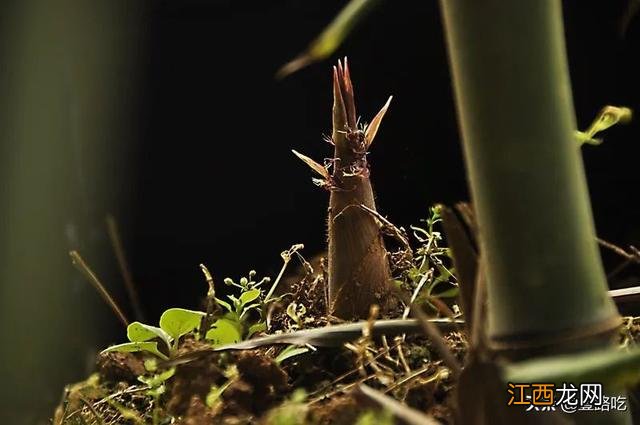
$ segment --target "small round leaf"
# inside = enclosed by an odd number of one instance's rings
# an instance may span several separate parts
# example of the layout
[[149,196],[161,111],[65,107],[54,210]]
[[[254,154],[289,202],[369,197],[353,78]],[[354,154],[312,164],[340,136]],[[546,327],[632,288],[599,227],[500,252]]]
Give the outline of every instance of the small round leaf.
[[234,343],[239,342],[242,338],[242,330],[239,323],[229,319],[223,318],[217,320],[213,325],[212,329],[207,332],[205,338],[213,343],[214,346]]
[[160,328],[148,325],[138,322],[132,322],[127,328],[127,333],[128,339],[132,342],[144,342],[149,341],[153,339],[158,338],[162,339],[169,347],[171,343],[171,337],[165,331]]
[[164,360],[168,360],[167,356],[158,350],[156,342],[130,342],[112,346],[102,351],[102,353],[117,352],[148,352],[155,355],[160,358]]
[[258,289],[254,289],[247,291],[243,292],[240,296],[240,300],[241,306],[244,306],[248,304],[257,299],[260,295],[261,291]]
[[160,327],[173,338],[177,339],[188,333],[199,329],[201,320],[207,313],[178,308],[172,308],[165,311],[160,318]]

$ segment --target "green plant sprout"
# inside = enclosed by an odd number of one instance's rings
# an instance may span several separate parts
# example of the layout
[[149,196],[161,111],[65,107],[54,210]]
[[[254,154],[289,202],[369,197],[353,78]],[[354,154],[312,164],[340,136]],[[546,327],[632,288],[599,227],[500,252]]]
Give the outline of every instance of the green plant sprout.
[[[245,337],[249,337],[253,334],[262,330],[267,329],[265,323],[261,320],[250,325],[248,318],[248,313],[253,309],[259,310],[262,304],[260,302],[261,290],[255,287],[265,281],[264,279],[258,283],[243,277],[240,281],[239,285],[229,278],[225,278],[225,284],[241,288],[243,292],[238,297],[227,295],[231,303],[216,298],[215,300],[226,312],[212,324],[212,328],[206,332],[205,339],[209,340],[215,345],[220,345],[240,341]],[[250,271],[250,277],[253,275]]]
[[[429,218],[422,220],[427,226],[410,226],[414,237],[421,245],[414,252],[414,261],[408,269],[404,270],[400,278],[396,279],[397,284],[406,286],[412,291],[411,304],[426,305],[433,310],[437,312],[436,299],[454,298],[458,296],[459,288],[455,276],[455,268],[446,265],[452,263],[452,254],[449,248],[441,246],[443,240],[442,233],[435,228],[442,222],[439,207],[435,206],[429,209],[430,214]],[[410,312],[410,307],[406,306],[402,317],[407,318]],[[443,285],[447,287],[436,292],[435,290]]]
[[586,144],[599,145],[604,141],[600,138],[593,137],[598,133],[601,132],[618,123],[626,124],[632,120],[632,110],[627,107],[612,106],[608,105],[601,109],[601,110],[590,126],[586,131],[576,131],[576,138],[581,145]]
[[[241,277],[237,282],[229,277],[224,279],[225,285],[241,290],[238,296],[232,294],[227,296],[229,302],[216,297],[212,278],[205,266],[201,265],[209,284],[208,299],[213,299],[221,312],[210,324],[206,323],[202,328],[208,313],[180,308],[170,308],[161,315],[158,327],[138,322],[131,323],[127,328],[127,335],[129,342],[111,346],[102,352],[145,352],[164,360],[170,359],[176,352],[182,337],[191,334],[198,340],[202,334],[205,340],[215,346],[236,343],[250,337],[256,333],[266,330],[265,313],[265,305],[268,300],[273,301],[279,298],[267,298],[272,294],[281,276],[282,272],[265,297],[260,286],[271,282],[269,276],[256,280],[256,270],[250,270],[247,277]],[[291,249],[282,254],[286,265],[291,257],[303,245],[294,245]],[[251,315],[252,310],[257,312],[257,322]]]
[[230,365],[223,373],[227,380],[225,383],[219,386],[215,385],[212,385],[205,399],[205,402],[208,407],[213,409],[222,402],[221,397],[225,390],[234,382],[239,378],[239,373],[236,365]]
[[[129,342],[112,346],[103,351],[103,353],[116,352],[146,352],[166,361],[176,352],[181,337],[193,333],[195,337],[200,329],[201,322],[207,313],[178,308],[170,308],[163,313],[160,320],[160,328],[136,322],[131,323],[126,330]],[[245,334],[249,336],[265,326],[260,322],[249,327],[248,332],[243,332],[243,320],[246,304],[252,300],[255,293],[250,293],[248,297],[241,297],[234,302],[234,307],[222,300],[220,305],[230,310],[221,318],[217,319],[206,333],[205,339],[216,345],[239,342]]]
[[195,311],[178,308],[172,308],[165,311],[160,318],[159,327],[148,325],[138,322],[131,323],[127,328],[127,336],[130,342],[112,346],[103,351],[103,353],[114,352],[147,352],[156,356],[164,360],[168,360],[171,354],[177,350],[180,338],[195,330],[199,329],[201,321],[205,314],[204,312]]
[[291,318],[295,322],[290,327],[293,329],[302,329],[304,326],[304,317],[306,313],[306,307],[302,304],[298,304],[295,302],[291,302],[287,307],[286,312],[287,316]]
[[224,283],[229,286],[234,286],[241,289],[243,291],[247,291],[255,289],[259,287],[264,283],[269,283],[271,279],[267,277],[262,278],[259,282],[253,280],[257,274],[255,270],[249,270],[248,277],[241,277],[238,284],[232,279],[228,277],[224,279]]
[[[118,402],[107,398],[106,403],[108,404],[113,408],[117,410],[121,418],[129,423],[133,423],[135,425],[146,425],[142,417],[133,409],[129,408]],[[104,425],[104,421],[101,421],[99,416],[96,416],[100,422],[97,422],[101,425]],[[87,423],[83,420],[82,424]]]
[[149,359],[144,362],[144,368],[148,371],[153,373],[149,375],[144,375],[138,376],[138,381],[148,386],[148,389],[144,393],[153,399],[153,412],[152,410],[153,425],[157,425],[161,424],[162,410],[160,406],[160,398],[167,390],[165,383],[176,374],[176,367],[173,367],[158,373],[154,373],[157,369],[157,361],[154,359]]
[[176,371],[175,366],[160,373],[155,374],[151,375],[143,375],[138,377],[138,381],[142,383],[147,385],[149,388],[146,393],[152,397],[157,400],[166,390],[165,382],[169,379],[174,375]]

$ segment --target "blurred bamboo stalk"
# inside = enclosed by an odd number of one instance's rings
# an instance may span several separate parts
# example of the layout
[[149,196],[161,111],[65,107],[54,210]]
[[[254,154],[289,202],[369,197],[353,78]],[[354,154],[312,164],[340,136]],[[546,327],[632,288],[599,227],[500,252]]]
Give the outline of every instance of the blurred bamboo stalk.
[[[479,2],[464,0],[441,0],[466,166],[479,230],[482,267],[486,274],[488,329],[491,347],[512,358],[532,358],[544,353],[556,354],[610,345],[621,319],[607,291],[607,283],[598,250],[585,176],[579,149],[575,142],[576,127],[565,47],[561,2],[557,0],[490,0]],[[628,424],[628,415],[614,413],[579,418],[582,423]]]
[[98,298],[85,296],[89,291],[69,263],[68,250],[81,248],[95,258],[106,258],[106,237],[95,238],[103,233],[104,204],[115,200],[111,195],[126,176],[125,161],[119,161],[117,173],[111,168],[112,160],[127,141],[124,117],[130,117],[126,106],[131,103],[132,92],[126,87],[135,74],[131,53],[132,47],[143,48],[132,28],[139,16],[140,6],[123,0],[100,0],[89,2],[77,0],[23,0],[2,3],[1,49],[3,62],[0,138],[0,180],[7,185],[0,193],[0,320],[6,326],[0,326],[0,374],[4,377],[0,390],[0,423],[16,425],[40,423],[47,420],[65,384],[82,376],[95,348],[109,342],[105,318]]

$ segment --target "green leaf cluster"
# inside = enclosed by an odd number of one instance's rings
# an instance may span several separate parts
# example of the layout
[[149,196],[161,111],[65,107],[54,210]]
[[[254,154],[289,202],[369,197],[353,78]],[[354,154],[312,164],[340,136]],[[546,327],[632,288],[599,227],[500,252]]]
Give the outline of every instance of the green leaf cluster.
[[206,314],[203,312],[190,310],[179,308],[172,308],[165,311],[162,315],[159,322],[160,327],[151,326],[138,322],[134,322],[129,325],[127,329],[127,335],[129,342],[112,346],[103,351],[103,353],[114,352],[146,352],[154,355],[164,360],[168,360],[170,355],[177,349],[178,342],[182,336],[199,329],[202,319]]
[[[211,294],[217,305],[221,307],[222,313],[211,324],[204,334],[207,341],[216,346],[238,342],[266,329],[263,310],[264,297],[260,286],[271,281],[266,277],[259,281],[255,280],[256,272],[251,270],[248,277],[242,277],[237,283],[230,278],[224,280],[225,284],[239,288],[241,293],[237,296],[228,294],[228,301],[217,298]],[[131,323],[127,329],[127,335],[129,342],[112,346],[102,352],[145,352],[153,355],[163,360],[168,360],[177,350],[180,339],[187,334],[192,334],[197,338],[200,333],[202,324],[208,313],[204,312],[178,308],[170,308],[161,315],[158,327],[138,322]],[[251,311],[257,311],[259,317],[257,321],[251,317]]]
[[424,226],[410,226],[414,237],[420,245],[415,250],[412,266],[403,271],[402,276],[396,281],[399,285],[404,286],[413,292],[412,301],[421,305],[425,305],[437,310],[432,302],[433,298],[443,299],[454,298],[458,296],[459,288],[456,281],[451,252],[449,248],[442,246],[443,236],[438,227],[442,220],[439,207],[431,207],[429,218],[423,220]]

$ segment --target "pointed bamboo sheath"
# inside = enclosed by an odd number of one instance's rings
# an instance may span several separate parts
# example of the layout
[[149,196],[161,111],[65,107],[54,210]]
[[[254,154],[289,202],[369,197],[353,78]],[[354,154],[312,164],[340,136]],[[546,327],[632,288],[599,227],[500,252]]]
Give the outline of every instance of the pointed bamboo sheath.
[[332,140],[335,146],[335,156],[333,166],[332,183],[335,187],[331,190],[328,223],[329,245],[329,310],[336,316],[347,319],[368,317],[371,304],[377,304],[384,308],[388,306],[390,295],[390,271],[386,251],[378,224],[373,216],[357,206],[363,205],[373,210],[376,209],[369,173],[366,154],[388,105],[383,108],[365,131],[358,130],[353,89],[346,60],[343,69],[340,63],[334,68],[333,83],[334,98],[333,111],[333,129]]
[[391,98],[367,126],[359,126],[356,116],[353,87],[351,82],[346,58],[343,66],[339,61],[333,72],[333,129],[331,142],[335,147],[334,157],[330,162],[332,171],[330,175],[328,168],[295,151],[292,152],[323,178],[314,181],[331,191],[328,219],[329,254],[328,277],[329,313],[344,319],[368,318],[371,304],[377,304],[384,310],[392,306],[394,302],[391,293],[391,275],[386,251],[378,223],[373,215],[361,206],[376,211],[373,192],[369,177],[369,168],[366,155],[389,105]]

